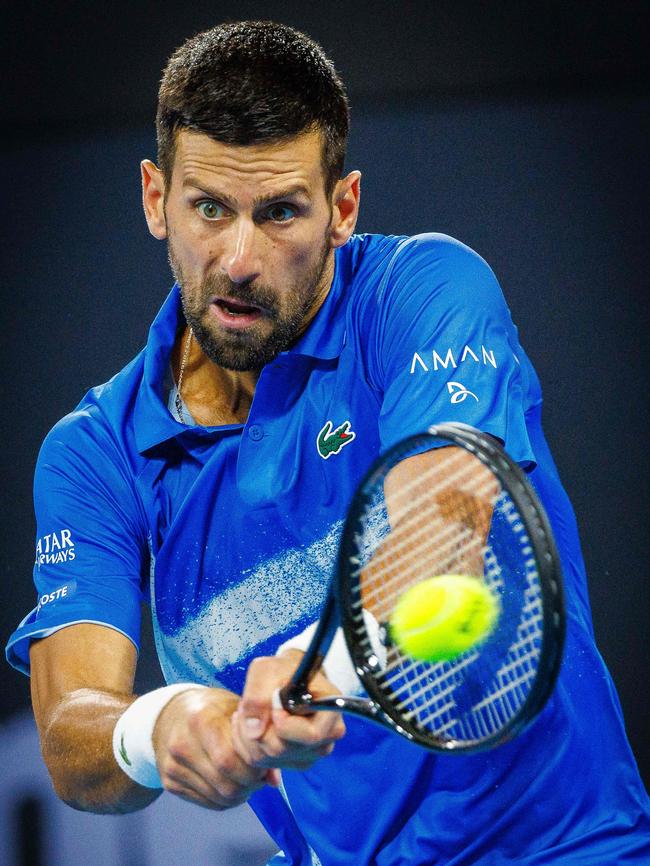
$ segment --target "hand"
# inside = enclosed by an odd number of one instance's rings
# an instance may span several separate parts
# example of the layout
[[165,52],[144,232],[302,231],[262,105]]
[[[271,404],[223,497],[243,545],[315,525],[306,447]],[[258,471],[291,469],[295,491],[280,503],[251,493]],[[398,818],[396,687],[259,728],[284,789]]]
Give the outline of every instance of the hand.
[[[272,696],[276,690],[286,685],[303,655],[299,650],[291,649],[279,657],[264,657],[255,659],[249,667],[244,690],[238,709],[232,716],[233,741],[236,749],[249,765],[260,768],[307,769],[320,758],[330,754],[335,744],[345,733],[345,726],[340,713],[331,712],[316,712],[308,716],[296,716],[272,707]],[[338,689],[321,674],[316,674],[310,683],[310,689],[316,698],[340,693]]]
[[231,717],[237,706],[239,699],[237,695],[222,689],[211,688],[185,691],[176,696],[164,707],[155,725],[153,739],[158,769],[165,789],[185,799],[210,809],[223,810],[244,803],[253,792],[268,783],[278,785],[280,776],[276,771],[250,766],[234,749],[231,737]]

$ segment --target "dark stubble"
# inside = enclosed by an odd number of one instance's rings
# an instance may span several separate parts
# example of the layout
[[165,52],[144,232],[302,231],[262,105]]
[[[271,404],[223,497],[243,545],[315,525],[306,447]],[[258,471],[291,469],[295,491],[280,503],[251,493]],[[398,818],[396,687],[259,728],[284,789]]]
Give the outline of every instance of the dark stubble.
[[[330,250],[329,243],[324,240],[320,255],[309,272],[284,295],[284,302],[280,304],[277,294],[268,286],[233,283],[226,275],[211,275],[201,283],[194,283],[184,274],[170,238],[168,242],[168,257],[173,274],[180,287],[183,311],[196,339],[205,355],[221,367],[235,371],[248,371],[259,370],[283,351],[287,350],[298,338],[306,316],[321,290]],[[262,308],[264,312],[259,322],[241,331],[225,331],[210,323],[210,301],[215,295]],[[272,329],[268,331],[268,321],[272,322]]]

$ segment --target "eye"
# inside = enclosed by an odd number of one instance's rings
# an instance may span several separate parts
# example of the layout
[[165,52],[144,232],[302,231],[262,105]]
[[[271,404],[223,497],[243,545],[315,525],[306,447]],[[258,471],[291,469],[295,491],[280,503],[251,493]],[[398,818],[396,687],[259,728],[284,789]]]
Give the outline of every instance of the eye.
[[296,215],[296,210],[294,207],[284,204],[274,204],[268,208],[265,215],[270,220],[277,223],[287,222]]
[[205,219],[211,221],[219,219],[225,216],[224,208],[216,202],[211,200],[204,200],[197,203],[196,207],[201,216]]

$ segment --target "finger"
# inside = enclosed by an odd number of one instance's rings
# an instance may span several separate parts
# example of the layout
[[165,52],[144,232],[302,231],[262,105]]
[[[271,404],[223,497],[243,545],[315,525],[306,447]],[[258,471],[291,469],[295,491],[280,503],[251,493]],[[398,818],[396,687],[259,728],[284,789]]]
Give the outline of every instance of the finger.
[[286,752],[286,744],[275,733],[272,725],[268,727],[262,738],[258,740],[249,740],[246,736],[246,732],[241,729],[241,718],[237,717],[237,714],[233,714],[233,741],[236,750],[251,766],[258,767],[273,768],[277,767],[286,768],[294,768],[294,764],[290,762],[295,755],[288,756],[288,761],[279,762],[280,757]]
[[202,773],[204,780],[223,796],[230,797],[236,787],[246,791],[250,792],[264,786],[266,773],[264,768],[251,765],[241,760],[240,755],[232,754],[225,759],[221,756],[215,757],[214,761],[209,761]]
[[237,755],[232,744],[229,721],[218,715],[217,725],[210,715],[197,717],[191,720],[190,731],[184,731],[169,738],[166,752],[159,764],[160,772],[184,780],[188,770],[199,776],[214,789],[221,790],[224,780],[229,784],[233,782],[244,787],[259,785],[263,774],[257,769],[248,764]]
[[286,669],[288,663],[272,657],[258,657],[251,662],[247,672],[245,687],[239,705],[239,711],[241,715],[241,723],[245,738],[250,739],[258,739],[263,735],[270,721],[271,705],[272,694],[280,684],[284,684],[287,677]]
[[192,768],[177,765],[176,767],[165,774],[164,783],[165,790],[171,793],[205,806],[209,808],[221,810],[237,805],[245,800],[248,789],[220,784],[216,786],[206,780]]
[[177,797],[193,804],[215,811],[224,811],[223,807],[217,805],[209,800],[202,797],[190,789],[185,789],[183,786],[179,785],[177,790],[173,790],[170,788],[166,788],[167,791]]
[[208,768],[205,777],[219,787],[232,782],[252,790],[263,786],[266,773],[247,758],[244,749],[244,745],[238,742],[232,731],[233,725],[232,720],[229,730],[222,729],[219,733],[211,732],[205,738],[203,746]]
[[290,714],[283,710],[274,710],[272,714],[273,728],[279,738],[288,743],[299,743],[311,747],[317,747],[336,742],[344,736],[346,729],[342,716],[338,713],[328,712],[316,712],[308,716],[299,716]]
[[270,767],[284,769],[305,769],[313,765],[315,761],[330,754],[335,746],[333,742],[306,744],[300,741],[290,742],[280,737],[274,727],[270,726],[262,739],[256,742],[256,747],[261,754],[256,758],[256,767]]
[[244,728],[244,723],[243,718],[237,710],[231,717],[231,737],[234,749],[243,761],[248,765],[253,766],[257,765],[261,758],[265,756],[258,739],[251,739]]
[[185,800],[215,811],[224,811],[235,807],[244,804],[252,792],[250,791],[240,797],[234,797],[230,798],[222,797],[216,797],[206,798],[196,792],[194,789],[185,787],[178,782],[173,788],[166,788],[168,792],[180,797]]

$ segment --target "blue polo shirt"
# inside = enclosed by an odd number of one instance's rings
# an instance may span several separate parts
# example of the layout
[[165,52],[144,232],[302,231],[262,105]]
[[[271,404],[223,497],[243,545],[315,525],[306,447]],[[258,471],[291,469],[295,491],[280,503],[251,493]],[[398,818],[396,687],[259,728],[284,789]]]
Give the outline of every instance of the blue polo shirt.
[[[146,348],[112,380],[88,393],[77,408],[50,431],[39,457],[35,480],[37,605],[13,633],[6,652],[11,663],[27,673],[29,642],[75,622],[96,622],[118,630],[138,645],[141,600],[150,598],[159,660],[167,681],[192,680],[241,692],[250,660],[268,654],[317,618],[334,564],[344,516],[356,484],[377,454],[405,436],[442,421],[463,421],[502,439],[509,453],[529,472],[554,526],[565,575],[569,620],[565,658],[555,694],[538,719],[513,742],[477,756],[433,755],[362,720],[347,718],[348,733],[333,753],[306,772],[283,772],[283,793],[269,787],[251,797],[251,805],[283,851],[273,862],[307,866],[442,864],[646,863],[650,861],[650,808],[629,748],[613,684],[594,645],[584,571],[573,513],[542,434],[540,384],[519,340],[495,276],[479,256],[452,238],[431,234],[413,237],[355,236],[337,252],[333,287],[302,339],[262,369],[247,423],[214,427],[181,424],[168,410],[171,349],[184,322],[175,286],[152,326]],[[347,432],[344,446],[332,453],[322,446],[339,427]]]

